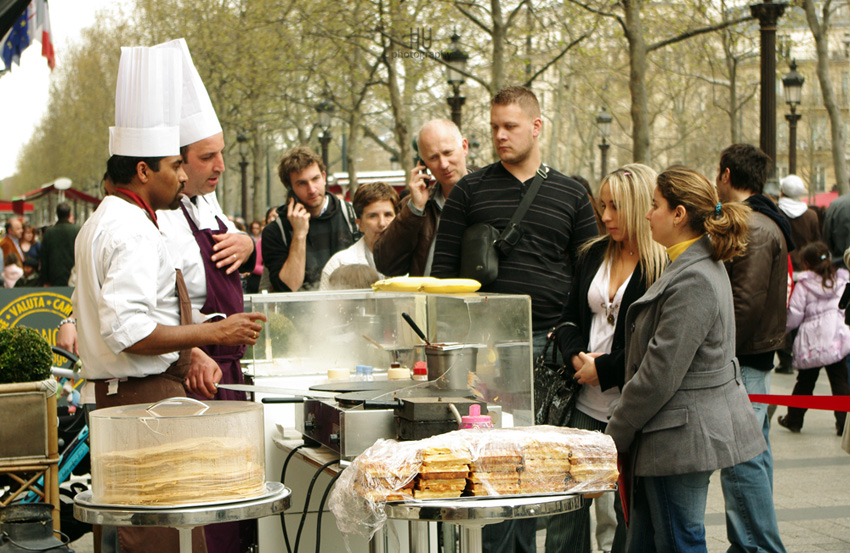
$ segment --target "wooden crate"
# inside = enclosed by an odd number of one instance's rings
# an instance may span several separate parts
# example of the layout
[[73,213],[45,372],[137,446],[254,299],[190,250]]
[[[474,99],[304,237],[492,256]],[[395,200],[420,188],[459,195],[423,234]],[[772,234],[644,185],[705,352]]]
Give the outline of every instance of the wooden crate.
[[[60,520],[59,511],[58,448],[57,391],[50,381],[25,383],[0,384],[0,414],[5,422],[0,427],[0,474],[7,474],[13,482],[11,493],[0,502],[0,506],[6,506],[32,489],[43,501],[53,505],[54,528],[58,530]],[[35,485],[43,477],[43,491]]]

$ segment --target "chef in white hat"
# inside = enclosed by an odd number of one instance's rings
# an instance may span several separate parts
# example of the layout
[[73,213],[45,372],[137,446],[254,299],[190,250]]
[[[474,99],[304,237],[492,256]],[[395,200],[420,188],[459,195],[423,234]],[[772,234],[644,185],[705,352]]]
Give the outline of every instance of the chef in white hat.
[[[215,193],[221,175],[225,169],[223,154],[225,146],[222,129],[208,94],[191,57],[186,41],[181,38],[153,47],[157,49],[169,49],[180,53],[183,73],[182,103],[180,125],[180,149],[187,178],[178,210],[157,213],[171,255],[181,258],[182,269],[193,311],[203,317],[218,314],[230,315],[244,312],[243,291],[239,272],[249,272],[255,264],[254,243],[250,236],[237,230],[222,211]],[[245,346],[210,345],[202,348],[204,355],[193,355],[188,385],[204,398],[232,400],[247,400],[246,393],[214,388],[213,382],[244,384],[240,363],[245,351]],[[205,532],[208,551],[212,553],[239,553],[241,535],[249,536],[249,528],[240,529],[248,523],[233,522],[205,526]],[[220,373],[220,380],[211,376]]]
[[[172,255],[181,259],[183,273],[194,311],[204,317],[216,314],[228,315],[244,311],[243,293],[238,269],[242,266],[245,273],[254,266],[254,241],[245,233],[239,232],[224,214],[214,193],[225,167],[223,158],[224,142],[222,129],[208,94],[192,60],[186,41],[181,38],[153,47],[179,52],[182,62],[183,80],[179,143],[187,178],[178,210],[159,212],[160,225]],[[216,363],[199,361],[210,373],[221,369],[223,383],[244,383],[239,361],[244,353],[244,347],[218,346],[212,345],[202,348]],[[215,389],[201,372],[189,376],[198,380],[190,384],[207,398],[247,400],[245,393]]]

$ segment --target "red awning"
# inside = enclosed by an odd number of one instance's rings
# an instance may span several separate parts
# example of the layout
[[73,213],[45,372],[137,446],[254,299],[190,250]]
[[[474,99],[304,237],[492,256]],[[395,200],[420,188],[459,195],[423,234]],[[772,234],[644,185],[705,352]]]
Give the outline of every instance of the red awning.
[[[31,212],[35,209],[31,203],[26,203],[22,201],[18,202],[15,202],[7,200],[0,200],[0,213],[17,213],[21,215],[26,212],[27,213]],[[16,204],[20,203],[21,212],[15,210]]]
[[816,206],[825,207],[829,206],[833,200],[837,199],[839,195],[837,191],[831,191],[829,192],[819,193],[814,196],[814,201],[810,203],[809,198],[805,196],[801,198],[802,201],[808,204]]
[[[58,191],[53,184],[50,184],[16,197],[12,200],[18,201],[29,200],[34,200],[51,193],[58,193]],[[81,200],[92,204],[96,206],[101,202],[100,198],[95,197],[73,188],[64,190],[65,197],[68,198]]]

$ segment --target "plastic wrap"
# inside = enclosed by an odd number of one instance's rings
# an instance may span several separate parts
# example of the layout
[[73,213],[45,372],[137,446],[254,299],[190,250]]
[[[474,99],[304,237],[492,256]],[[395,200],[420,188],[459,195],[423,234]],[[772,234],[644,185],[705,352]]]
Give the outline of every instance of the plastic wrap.
[[387,521],[383,505],[388,501],[422,501],[472,496],[535,495],[557,493],[589,493],[615,489],[618,475],[616,447],[611,437],[599,432],[548,426],[536,426],[505,429],[472,429],[456,431],[417,441],[399,442],[392,440],[381,440],[357,457],[341,476],[332,493],[329,505],[343,534],[356,533],[368,539]]

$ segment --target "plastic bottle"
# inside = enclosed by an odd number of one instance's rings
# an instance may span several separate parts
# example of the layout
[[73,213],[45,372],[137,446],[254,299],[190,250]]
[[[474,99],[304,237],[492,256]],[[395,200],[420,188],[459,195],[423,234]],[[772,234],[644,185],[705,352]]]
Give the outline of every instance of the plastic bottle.
[[356,368],[355,376],[354,380],[357,381],[361,381],[365,380],[365,366],[363,365],[357,365]]
[[422,361],[417,361],[414,365],[412,379],[416,381],[428,382],[427,366],[426,362]]
[[491,418],[489,415],[481,415],[481,408],[479,404],[472,404],[469,408],[469,414],[461,417],[462,421],[459,429],[482,428],[492,428],[493,426]]
[[370,381],[368,382],[374,381],[373,368],[374,367],[368,366],[363,366],[363,380],[366,381]]

